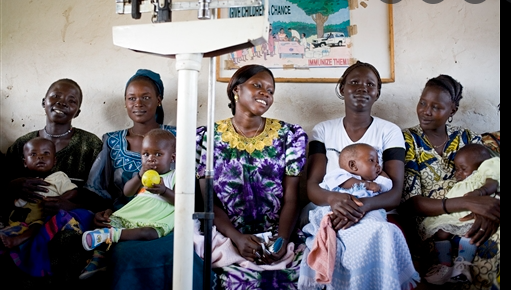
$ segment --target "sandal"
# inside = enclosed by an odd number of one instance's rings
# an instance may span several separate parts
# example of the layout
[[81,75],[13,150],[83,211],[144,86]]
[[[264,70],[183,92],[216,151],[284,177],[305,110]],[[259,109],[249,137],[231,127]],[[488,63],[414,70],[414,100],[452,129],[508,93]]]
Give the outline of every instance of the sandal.
[[[98,246],[103,243],[111,244],[110,232],[108,228],[104,228],[102,229],[98,229],[91,231],[87,231],[83,233],[82,238],[82,244],[85,250],[89,251],[94,249]],[[91,239],[90,240],[90,247],[88,241],[87,243],[87,238]]]
[[106,262],[105,251],[98,250],[94,250],[92,258],[89,260],[87,265],[82,271],[79,277],[79,279],[86,279],[90,277],[96,273],[107,270],[106,266]]

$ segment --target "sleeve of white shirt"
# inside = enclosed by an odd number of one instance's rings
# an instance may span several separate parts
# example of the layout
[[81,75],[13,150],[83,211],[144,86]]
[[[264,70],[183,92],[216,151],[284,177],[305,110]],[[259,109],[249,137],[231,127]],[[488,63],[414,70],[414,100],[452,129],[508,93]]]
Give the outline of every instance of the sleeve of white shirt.
[[325,143],[325,124],[326,123],[323,122],[319,123],[313,127],[312,133],[309,141],[318,141],[324,143]]
[[385,127],[389,130],[388,131],[384,136],[384,146],[383,150],[385,150],[389,148],[405,148],[405,143],[402,131],[396,124],[387,121],[389,124]]

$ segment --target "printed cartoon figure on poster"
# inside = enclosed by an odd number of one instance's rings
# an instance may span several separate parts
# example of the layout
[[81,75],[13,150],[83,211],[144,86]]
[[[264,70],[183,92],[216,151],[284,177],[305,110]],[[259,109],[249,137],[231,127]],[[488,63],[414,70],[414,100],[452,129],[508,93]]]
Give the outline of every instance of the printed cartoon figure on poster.
[[[228,64],[229,69],[236,69],[247,64],[259,64],[274,69],[282,69],[291,65],[296,68],[310,68],[347,67],[352,56],[352,52],[349,45],[350,37],[348,30],[350,23],[350,13],[347,0],[322,0],[318,1],[298,0],[270,0],[268,9],[270,27],[269,31],[268,42],[245,50],[253,49],[253,53],[249,53],[251,57],[241,57],[242,52],[225,55],[225,60]],[[264,9],[261,5],[257,7],[241,7],[231,8],[227,10],[229,18],[264,16]]]

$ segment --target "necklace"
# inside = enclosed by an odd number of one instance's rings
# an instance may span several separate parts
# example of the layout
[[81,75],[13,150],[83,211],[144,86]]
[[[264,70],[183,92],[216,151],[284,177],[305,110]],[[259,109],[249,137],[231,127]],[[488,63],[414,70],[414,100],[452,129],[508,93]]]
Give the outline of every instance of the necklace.
[[[235,123],[234,118],[232,118],[232,123],[234,127],[236,130],[237,131],[241,133],[245,138],[249,139],[251,138],[247,137],[245,133],[239,128],[238,127]],[[256,136],[258,136],[259,132],[261,129],[264,122],[263,122],[261,118],[260,124],[256,132],[252,138]]]
[[[435,146],[430,140],[430,142],[433,146],[435,149],[439,149],[439,148],[444,146],[447,142],[448,141],[448,137],[447,135],[445,140],[442,144]],[[428,139],[429,141],[429,138]]]
[[51,137],[54,138],[59,138],[67,135],[72,132],[72,126],[69,130],[62,134],[55,135],[51,134],[47,131],[46,126],[44,128],[45,135],[46,134]]
[[131,135],[138,136],[144,138],[145,136],[146,135],[137,134],[133,132],[132,128],[130,128],[129,131]]
[[217,129],[221,136],[221,141],[229,144],[229,148],[242,151],[245,151],[251,154],[255,151],[257,152],[261,151],[265,148],[273,145],[274,140],[278,139],[281,126],[280,122],[277,120],[267,118],[264,122],[264,127],[259,135],[249,138],[241,134],[236,131],[232,118],[228,118],[217,122]]

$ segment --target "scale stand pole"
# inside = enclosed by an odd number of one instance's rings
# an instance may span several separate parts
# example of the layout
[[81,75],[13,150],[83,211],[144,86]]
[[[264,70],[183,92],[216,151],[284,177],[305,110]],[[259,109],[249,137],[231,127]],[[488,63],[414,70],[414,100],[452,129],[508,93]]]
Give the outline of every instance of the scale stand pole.
[[188,254],[177,254],[176,249],[181,253],[194,253],[194,245],[189,238],[193,239],[194,223],[192,218],[194,210],[195,194],[195,149],[196,139],[194,133],[197,127],[197,119],[196,115],[197,109],[198,89],[198,77],[201,66],[203,55],[198,53],[191,54],[176,54],[176,68],[178,74],[177,126],[179,129],[176,142],[176,181],[188,181],[186,182],[176,182],[175,189],[176,187],[175,204],[180,206],[175,206],[174,251],[173,280],[173,289],[182,289],[184,290],[193,288],[193,258]]

